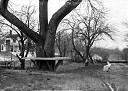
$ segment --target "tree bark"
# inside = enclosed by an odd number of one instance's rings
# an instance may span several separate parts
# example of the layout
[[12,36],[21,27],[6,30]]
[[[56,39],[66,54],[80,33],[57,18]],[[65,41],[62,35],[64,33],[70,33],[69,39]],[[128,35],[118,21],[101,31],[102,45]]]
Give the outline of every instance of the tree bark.
[[40,28],[40,32],[39,30],[40,36],[41,34],[44,38],[45,41],[47,32],[48,28],[47,30],[48,24],[48,0],[39,0],[39,18]]
[[9,0],[1,0],[0,3],[0,7],[2,11],[6,10],[8,5]]
[[86,66],[88,66],[89,62],[89,55],[90,51],[89,53],[90,49],[87,45],[86,47],[86,56],[85,60],[86,58],[85,65]]
[[21,64],[19,65],[21,65],[21,69],[24,70],[25,68],[25,59],[21,59],[18,55],[16,55],[19,60]]

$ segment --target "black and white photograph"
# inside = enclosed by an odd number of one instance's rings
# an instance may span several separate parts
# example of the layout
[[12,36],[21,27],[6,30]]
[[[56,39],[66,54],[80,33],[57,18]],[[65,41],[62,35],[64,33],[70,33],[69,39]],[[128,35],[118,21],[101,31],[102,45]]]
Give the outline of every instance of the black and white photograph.
[[128,91],[128,0],[0,0],[0,91]]

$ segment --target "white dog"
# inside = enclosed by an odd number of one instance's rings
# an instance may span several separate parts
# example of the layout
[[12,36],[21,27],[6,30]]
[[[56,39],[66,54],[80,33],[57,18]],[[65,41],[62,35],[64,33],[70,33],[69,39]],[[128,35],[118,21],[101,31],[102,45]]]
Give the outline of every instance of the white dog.
[[106,64],[103,68],[103,71],[109,72],[107,71],[110,69],[111,65],[107,60],[107,66]]

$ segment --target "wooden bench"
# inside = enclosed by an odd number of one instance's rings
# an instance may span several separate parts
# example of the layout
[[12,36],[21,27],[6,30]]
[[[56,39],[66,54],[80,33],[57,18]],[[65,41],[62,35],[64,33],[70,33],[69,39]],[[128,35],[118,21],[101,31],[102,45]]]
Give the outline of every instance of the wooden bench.
[[[128,61],[108,61],[110,63],[128,63]],[[107,61],[103,61],[104,62],[97,62],[100,63],[107,63]]]
[[[54,63],[56,63],[54,69],[55,71],[57,69],[59,65],[64,61],[62,60],[70,60],[72,58],[68,57],[25,57],[21,59],[30,60],[43,60],[41,61],[46,60],[51,60],[49,61],[53,60],[57,62]],[[48,66],[51,71],[52,71],[52,69],[48,63],[47,64]]]

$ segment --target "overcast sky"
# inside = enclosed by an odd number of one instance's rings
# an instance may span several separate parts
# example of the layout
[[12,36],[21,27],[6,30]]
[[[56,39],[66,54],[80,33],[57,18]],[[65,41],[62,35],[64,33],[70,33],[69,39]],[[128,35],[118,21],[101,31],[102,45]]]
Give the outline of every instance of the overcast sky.
[[128,34],[128,30],[124,25],[123,27],[122,22],[127,21],[128,21],[128,0],[103,0],[104,2],[104,6],[107,7],[108,11],[109,9],[108,13],[108,17],[110,18],[108,18],[111,24],[115,25],[114,26],[117,30],[118,31],[119,31],[117,34],[116,38],[115,36],[116,42],[111,41],[107,41],[104,43],[104,47],[106,43],[106,46],[113,48],[115,47],[119,47],[121,49],[127,46],[125,45],[128,44],[128,43],[124,42],[124,36],[127,32]]
[[[107,14],[109,22],[114,25],[118,32],[119,31],[116,35],[118,36],[115,37],[116,41],[114,42],[108,39],[105,41],[101,41],[99,44],[99,42],[94,45],[99,45],[104,47],[115,48],[117,47],[121,49],[125,47],[126,47],[126,42],[124,42],[124,36],[123,38],[124,34],[126,34],[128,32],[128,28],[127,30],[122,24],[122,22],[127,20],[128,22],[128,0],[101,0],[99,1],[103,1],[104,6],[106,7],[108,11],[108,16]],[[64,4],[64,0],[49,0],[49,17],[51,17],[53,13],[57,10]],[[17,5],[19,5],[16,7],[21,7],[19,6],[25,4],[27,5],[29,1],[30,1],[38,7],[38,0],[10,0],[13,2]]]

